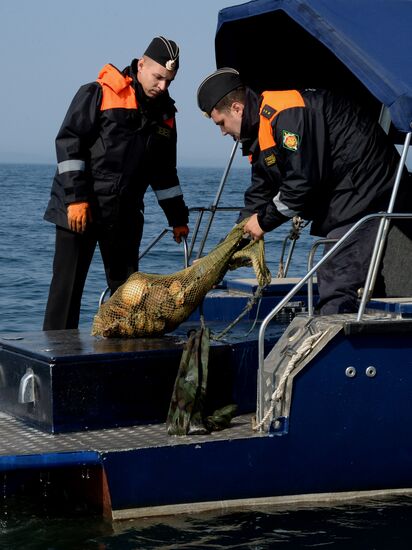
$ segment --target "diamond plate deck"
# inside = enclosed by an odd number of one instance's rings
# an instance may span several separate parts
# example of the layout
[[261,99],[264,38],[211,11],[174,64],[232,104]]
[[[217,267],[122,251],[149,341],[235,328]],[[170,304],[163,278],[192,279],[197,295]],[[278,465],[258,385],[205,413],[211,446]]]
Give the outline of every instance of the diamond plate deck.
[[187,436],[181,437],[168,435],[165,424],[148,425],[131,427],[107,429],[93,431],[62,434],[52,434],[41,431],[26,425],[22,422],[4,413],[0,413],[0,457],[9,456],[35,455],[55,453],[91,451],[102,452],[112,452],[133,449],[182,445],[199,442],[248,438],[249,437],[260,437],[251,428],[251,415],[245,415],[234,418],[230,427],[222,431],[200,436]]

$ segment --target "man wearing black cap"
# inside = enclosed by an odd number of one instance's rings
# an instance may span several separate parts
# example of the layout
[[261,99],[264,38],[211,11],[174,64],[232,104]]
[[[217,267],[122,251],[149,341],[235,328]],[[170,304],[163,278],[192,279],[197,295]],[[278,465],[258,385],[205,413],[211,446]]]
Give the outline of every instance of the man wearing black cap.
[[[223,135],[230,135],[242,143],[243,154],[248,155],[252,166],[252,183],[245,193],[245,205],[239,219],[250,217],[244,229],[253,239],[261,239],[265,233],[276,228],[296,215],[312,221],[311,232],[315,235],[338,239],[357,221],[367,214],[387,210],[395,179],[399,158],[397,151],[380,126],[365,113],[346,99],[334,95],[327,91],[314,89],[278,91],[265,91],[259,97],[249,88],[244,85],[238,72],[231,68],[221,68],[205,78],[198,90],[198,106],[220,128]],[[328,260],[318,272],[319,300],[317,307],[320,313],[327,314],[356,311],[358,291],[364,284],[379,221],[373,220],[363,226],[350,237],[343,248]],[[398,195],[398,203],[406,213],[412,210],[411,194],[407,190],[407,175],[405,171]]]
[[176,131],[174,102],[169,95],[168,88],[175,77],[179,64],[179,49],[174,41],[158,36],[152,40],[142,57],[121,71],[110,64],[105,65],[94,82],[82,86],[72,101],[56,139],[57,166],[45,219],[56,225],[56,240],[53,273],[45,315],[43,330],[78,328],[81,299],[87,274],[97,242],[103,261],[108,285],[112,293],[138,268],[138,251],[143,229],[144,195],[148,185],[152,187],[173,231],[174,239],[178,242],[188,235],[188,210],[183,199],[176,168]]

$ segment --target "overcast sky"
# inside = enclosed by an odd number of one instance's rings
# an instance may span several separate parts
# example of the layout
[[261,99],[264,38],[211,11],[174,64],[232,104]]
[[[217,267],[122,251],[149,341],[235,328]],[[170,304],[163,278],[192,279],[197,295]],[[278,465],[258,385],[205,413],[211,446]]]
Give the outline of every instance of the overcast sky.
[[[0,91],[0,162],[38,162],[55,163],[54,140],[73,95],[82,84],[95,80],[100,69],[105,63],[111,63],[122,70],[135,57],[139,57],[154,36],[161,35],[176,41],[181,48],[180,67],[177,77],[169,90],[178,107],[178,156],[180,165],[225,166],[233,145],[231,138],[223,138],[212,122],[203,117],[196,104],[196,90],[203,78],[215,69],[214,40],[219,9],[244,2],[239,0],[0,0],[0,48],[2,80]],[[237,153],[236,164],[243,165],[246,161]]]

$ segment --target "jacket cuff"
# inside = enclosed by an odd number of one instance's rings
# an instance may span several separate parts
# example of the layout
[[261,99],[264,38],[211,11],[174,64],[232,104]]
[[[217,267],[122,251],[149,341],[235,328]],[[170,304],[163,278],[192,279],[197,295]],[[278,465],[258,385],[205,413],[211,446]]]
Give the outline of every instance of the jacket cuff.
[[90,195],[90,190],[88,185],[84,182],[80,182],[73,185],[73,182],[70,182],[63,185],[64,191],[64,201],[66,205],[75,202],[88,202]]
[[259,224],[263,231],[268,232],[278,227],[284,223],[289,220],[289,218],[280,213],[272,203],[268,203],[260,208],[257,214],[257,219]]
[[176,204],[174,208],[164,209],[167,220],[170,227],[175,227],[187,225],[189,221],[189,211],[187,207],[183,204]]

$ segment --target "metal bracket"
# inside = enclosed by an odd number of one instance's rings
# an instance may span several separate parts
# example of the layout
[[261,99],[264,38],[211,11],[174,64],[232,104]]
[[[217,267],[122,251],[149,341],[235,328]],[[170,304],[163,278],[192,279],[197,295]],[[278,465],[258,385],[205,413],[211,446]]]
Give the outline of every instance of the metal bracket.
[[31,368],[27,368],[26,372],[21,379],[19,386],[18,395],[18,403],[35,403],[36,393],[36,385],[35,374]]

